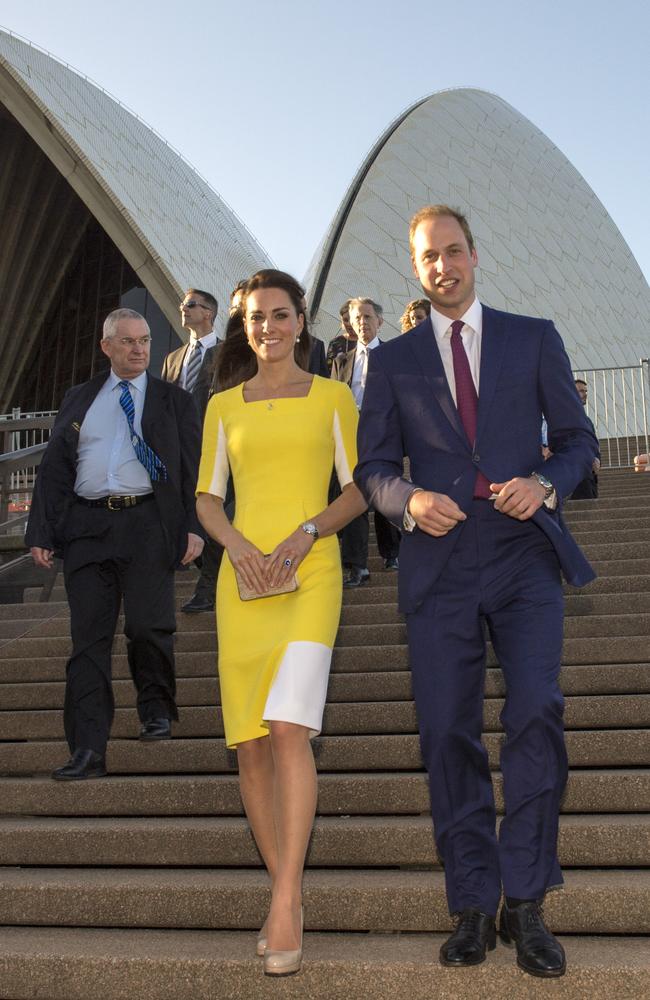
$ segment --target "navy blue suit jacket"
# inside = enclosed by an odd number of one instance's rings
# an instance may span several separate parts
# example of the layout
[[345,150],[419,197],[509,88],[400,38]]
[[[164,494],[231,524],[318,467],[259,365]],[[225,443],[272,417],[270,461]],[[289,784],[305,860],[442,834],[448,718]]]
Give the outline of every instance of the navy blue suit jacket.
[[[472,447],[465,434],[448,384],[430,318],[411,331],[371,351],[358,435],[359,462],[353,476],[368,502],[401,528],[406,504],[415,486],[450,496],[466,513],[470,508],[478,469],[492,482],[499,483],[540,470],[554,484],[559,498],[567,496],[588,472],[599,447],[575,389],[569,361],[560,337],[551,321],[504,313],[484,306],[476,442]],[[414,612],[431,591],[456,542],[461,528],[457,527],[439,539],[418,530],[403,535],[400,552],[399,594],[401,611]],[[542,508],[532,518],[553,544],[566,579],[574,585],[583,585],[595,577],[592,569],[565,525],[559,503],[555,513]],[[539,450],[542,414],[546,415],[552,457],[544,463]],[[409,457],[412,483],[403,477],[403,457]]]

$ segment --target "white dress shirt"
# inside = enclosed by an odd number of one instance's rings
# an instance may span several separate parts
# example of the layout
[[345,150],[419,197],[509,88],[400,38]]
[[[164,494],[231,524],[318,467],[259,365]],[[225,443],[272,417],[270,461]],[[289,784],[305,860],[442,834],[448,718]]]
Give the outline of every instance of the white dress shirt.
[[203,337],[198,338],[192,333],[189,340],[188,348],[185,352],[182,363],[180,384],[183,389],[185,387],[187,367],[194,351],[198,345],[202,352],[201,365],[204,361],[206,351],[211,347],[215,346],[218,340],[216,332],[214,330]]
[[[140,495],[152,492],[151,480],[148,473],[137,457],[132,444],[126,415],[119,402],[122,390],[117,386],[121,379],[112,371],[89,408],[81,425],[77,453],[77,471],[74,492],[87,499],[94,499],[108,495]],[[135,408],[134,428],[141,437],[141,422],[147,383],[147,372],[143,373],[136,378],[128,381]]]
[[[482,305],[476,297],[472,304],[460,319],[464,324],[461,334],[473,381],[478,395],[479,391],[482,333]],[[451,320],[433,308],[430,314],[437,345],[439,349],[449,388],[455,404],[457,403],[456,390],[451,343]],[[415,528],[415,521],[408,509],[408,500],[403,519],[403,529],[410,534]],[[554,495],[544,501],[544,505],[550,509],[555,509],[558,500]],[[411,495],[416,492],[420,492],[422,488],[416,487]]]
[[368,352],[373,349],[381,345],[379,339],[377,336],[365,346],[359,339],[355,347],[356,352],[351,384],[351,389],[353,394],[358,408],[360,409],[362,404],[366,384],[368,364]]
[[[482,305],[476,297],[471,306],[460,319],[464,324],[461,335],[475,387],[478,395],[481,352],[482,328]],[[451,319],[431,308],[431,319],[434,332],[452,397],[456,403],[456,391],[451,344]]]

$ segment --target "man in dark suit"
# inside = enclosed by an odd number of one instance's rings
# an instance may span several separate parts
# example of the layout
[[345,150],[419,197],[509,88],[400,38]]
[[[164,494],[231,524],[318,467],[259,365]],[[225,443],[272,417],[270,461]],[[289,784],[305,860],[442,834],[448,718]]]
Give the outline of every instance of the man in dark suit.
[[[350,299],[349,315],[351,324],[357,336],[357,340],[352,350],[335,358],[330,378],[346,383],[352,390],[357,406],[361,408],[365,389],[369,355],[381,344],[377,333],[383,322],[383,310],[379,304],[368,298]],[[369,537],[369,515],[367,510],[341,531],[341,556],[344,569],[343,586],[347,589],[359,587],[369,582],[370,576],[367,566]],[[400,539],[400,532],[383,515],[379,510],[375,508],[374,521],[378,547],[386,570],[397,571]]]
[[327,379],[330,374],[326,359],[326,355],[324,342],[320,339],[310,334],[311,338],[311,346],[308,370],[311,374],[318,375]]
[[349,350],[353,350],[356,344],[357,336],[350,323],[349,312],[350,298],[341,305],[339,311],[341,327],[341,332],[330,341],[327,349],[326,360],[328,367],[328,371],[331,372],[335,358],[341,353],[347,354]]
[[214,324],[218,311],[218,302],[212,294],[195,288],[191,288],[186,291],[180,306],[182,325],[189,335],[189,342],[165,356],[161,377],[165,380],[181,386],[193,395],[202,419],[205,414],[216,361],[217,346],[220,342],[214,330]]
[[[559,808],[567,774],[559,678],[563,625],[562,570],[570,584],[583,585],[595,575],[562,521],[560,502],[588,472],[598,447],[574,389],[569,362],[558,333],[550,321],[510,315],[481,305],[474,292],[474,271],[478,258],[466,218],[446,205],[422,208],[411,221],[410,240],[414,270],[432,304],[431,316],[407,335],[393,340],[372,353],[359,429],[359,461],[354,477],[369,502],[405,531],[400,548],[399,587],[400,609],[406,614],[411,670],[423,757],[428,773],[436,842],[444,863],[449,910],[457,917],[456,929],[440,951],[443,965],[477,965],[495,945],[495,918],[503,889],[500,931],[503,941],[516,944],[518,965],[536,976],[560,976],[566,970],[563,949],[544,924],[540,905],[547,889],[563,882],[556,852]],[[501,757],[506,812],[498,836],[489,763],[481,740],[487,626],[508,690],[501,719],[506,734]],[[543,412],[546,416],[552,455],[542,466],[538,439]],[[412,482],[402,476],[404,456],[409,456]]]
[[[196,403],[202,424],[209,398],[211,394],[219,341],[213,328],[218,310],[218,302],[211,293],[195,288],[188,288],[180,305],[182,324],[190,338],[187,344],[168,354],[163,363],[162,378],[182,387],[191,393]],[[208,537],[200,561],[200,573],[193,596],[180,609],[185,613],[210,612],[214,610],[216,578],[224,549]]]
[[123,605],[129,667],[136,687],[141,740],[169,739],[172,719],[176,719],[174,658],[174,567],[197,558],[203,547],[203,533],[195,514],[195,491],[200,450],[200,425],[195,403],[187,392],[148,375],[151,336],[145,319],[131,309],[117,309],[104,322],[101,349],[111,360],[111,370],[69,390],[61,405],[38,475],[26,535],[35,563],[44,568],[51,568],[54,555],[62,555],[66,590],[70,607],[72,652],[67,664],[64,721],[71,760],[52,774],[59,781],[105,776],[105,752],[114,712],[111,678],[111,649],[121,601]]
[[[569,498],[575,500],[582,499],[596,499],[598,496],[598,473],[600,469],[600,453],[599,450],[593,461],[589,475],[578,484]],[[587,383],[582,379],[578,378],[573,381],[577,392],[583,406],[586,407],[588,396],[588,388]],[[587,420],[595,436],[595,429],[593,423],[590,418],[586,416]]]

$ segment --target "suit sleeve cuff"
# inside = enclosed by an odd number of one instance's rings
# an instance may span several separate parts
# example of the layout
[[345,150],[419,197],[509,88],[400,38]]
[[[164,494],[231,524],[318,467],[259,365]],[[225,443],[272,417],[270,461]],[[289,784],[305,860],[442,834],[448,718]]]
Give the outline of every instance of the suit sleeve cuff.
[[408,509],[409,503],[411,498],[415,493],[422,492],[422,488],[417,488],[412,490],[408,497],[404,508],[403,521],[403,530],[407,533],[412,533],[416,526],[415,520]]

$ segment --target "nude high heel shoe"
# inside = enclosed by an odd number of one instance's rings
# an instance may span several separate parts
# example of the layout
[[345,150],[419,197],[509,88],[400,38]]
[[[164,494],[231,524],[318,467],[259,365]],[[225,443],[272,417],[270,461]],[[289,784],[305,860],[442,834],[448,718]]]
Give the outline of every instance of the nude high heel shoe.
[[297,950],[278,951],[272,951],[267,948],[264,953],[264,971],[265,975],[274,976],[287,976],[299,972],[302,964],[304,916],[302,906],[301,908],[301,919],[300,946]]
[[257,938],[256,947],[256,954],[260,957],[264,957],[267,947],[267,938],[265,932],[260,931]]

